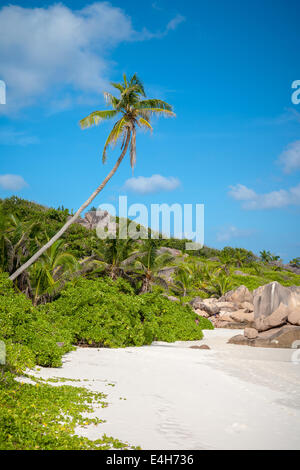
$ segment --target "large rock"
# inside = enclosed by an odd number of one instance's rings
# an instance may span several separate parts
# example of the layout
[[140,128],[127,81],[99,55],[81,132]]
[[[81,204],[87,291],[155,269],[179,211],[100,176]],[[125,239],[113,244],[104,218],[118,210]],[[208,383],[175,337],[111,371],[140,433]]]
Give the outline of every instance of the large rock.
[[263,317],[267,317],[273,313],[281,304],[288,306],[291,310],[300,306],[300,287],[293,286],[291,287],[285,287],[277,282],[273,282],[271,283],[260,287],[254,291],[254,314],[255,318]]
[[252,303],[248,302],[242,302],[240,306],[240,307],[244,309],[249,313],[254,311],[254,307]]
[[228,343],[232,344],[254,346],[254,347],[275,348],[290,348],[295,347],[294,342],[300,341],[300,327],[296,326],[286,325],[285,326],[260,333],[256,338],[252,339],[248,338],[243,335],[237,335],[230,339]]
[[[106,231],[110,234],[115,234],[119,224],[115,222],[115,218],[106,211],[96,210],[98,211],[90,211],[85,213],[84,218],[78,217],[78,219],[74,222],[84,227],[89,230],[101,229]],[[73,216],[68,216],[67,220],[69,221]]]
[[253,295],[246,286],[241,285],[236,289],[228,292],[223,296],[222,296],[220,300],[224,300],[238,305],[243,303],[244,302],[248,302],[252,304],[253,302]]
[[288,322],[293,325],[300,326],[300,307],[298,308],[293,310],[289,313],[288,318]]
[[194,309],[195,310],[203,310],[206,312],[210,315],[214,315],[218,313],[219,313],[220,309],[217,305],[217,299],[213,298],[205,299],[199,298],[201,297],[197,297],[190,302],[190,303]]
[[166,280],[167,282],[171,282],[173,279],[173,274],[175,273],[176,269],[176,267],[165,267],[158,271],[159,276],[160,276]]
[[252,312],[247,312],[244,310],[236,310],[238,311],[233,312],[230,314],[233,320],[239,323],[244,323],[248,324],[253,322],[254,320],[254,313]]
[[237,306],[234,303],[230,302],[217,301],[215,305],[219,308],[219,312],[232,312],[237,310]]
[[245,323],[241,324],[234,321],[224,321],[220,319],[219,319],[214,322],[213,323],[215,327],[215,328],[232,329],[232,330],[236,329],[241,330],[239,329],[245,328],[246,324]]
[[180,250],[167,247],[160,247],[157,251],[158,254],[162,254],[167,253],[174,257],[183,255],[182,254],[182,251]]
[[244,336],[249,339],[253,339],[257,338],[259,333],[258,332],[255,328],[245,328],[244,332]]
[[196,309],[194,310],[197,315],[205,318],[209,318],[210,315],[205,311],[200,309]]
[[254,317],[253,313],[248,313],[244,310],[236,310],[238,311],[221,313],[216,317],[218,317],[215,322],[215,326],[218,328],[236,329],[240,329],[253,326]]
[[279,327],[285,324],[287,321],[289,313],[289,308],[286,304],[281,303],[275,311],[268,316],[267,317],[263,316],[261,316],[255,319],[254,326],[258,331],[266,331],[273,328]]

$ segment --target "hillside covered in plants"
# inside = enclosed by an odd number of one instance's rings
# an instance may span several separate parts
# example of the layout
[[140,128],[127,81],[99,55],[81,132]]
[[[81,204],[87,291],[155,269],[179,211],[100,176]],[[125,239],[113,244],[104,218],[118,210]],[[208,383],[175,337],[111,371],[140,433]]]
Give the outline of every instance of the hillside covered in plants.
[[[228,247],[220,250],[204,247],[197,252],[185,252],[185,240],[172,239],[140,240],[98,239],[95,228],[89,228],[77,222],[13,283],[8,277],[57,232],[70,215],[69,210],[49,208],[14,197],[0,201],[0,340],[6,349],[6,362],[1,366],[0,397],[5,406],[0,410],[0,449],[59,449],[126,448],[127,444],[106,436],[94,442],[74,435],[74,426],[93,422],[93,419],[83,418],[82,412],[91,412],[92,408],[87,403],[99,402],[106,406],[103,395],[96,396],[83,388],[64,386],[58,388],[37,381],[36,386],[16,382],[15,377],[36,366],[61,367],[63,355],[78,346],[103,347],[114,348],[150,344],[154,341],[172,342],[203,339],[203,330],[213,328],[213,324],[206,318],[196,315],[189,302],[196,297],[220,297],[232,289],[244,284],[251,290],[275,280],[284,285],[300,285],[299,258],[284,266],[277,257],[266,251],[257,256],[247,250]],[[71,414],[71,421],[65,419],[65,409]],[[29,426],[35,412],[35,426]]]
[[[299,285],[300,258],[293,259],[288,265],[283,265],[277,256],[264,249],[258,256],[246,249],[225,247],[222,251],[204,246],[200,251],[185,252],[185,240],[173,239],[126,240],[112,239],[102,240],[98,238],[95,229],[89,229],[80,223],[75,223],[69,229],[38,261],[17,279],[16,286],[19,291],[25,293],[35,305],[55,300],[67,282],[75,283],[80,278],[92,280],[102,277],[122,278],[127,280],[136,294],[153,290],[153,286],[157,286],[161,293],[188,299],[194,295],[206,297],[223,295],[227,291],[243,284],[251,290],[272,281],[277,281],[284,285]],[[1,228],[0,251],[0,270],[10,275],[55,234],[70,215],[69,210],[62,207],[57,209],[45,207],[32,202],[14,197],[0,201],[0,224]]]

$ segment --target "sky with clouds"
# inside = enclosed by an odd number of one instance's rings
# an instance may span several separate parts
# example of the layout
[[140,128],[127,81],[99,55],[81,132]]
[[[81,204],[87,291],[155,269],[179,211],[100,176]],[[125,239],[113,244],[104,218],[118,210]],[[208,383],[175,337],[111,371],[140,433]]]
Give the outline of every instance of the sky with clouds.
[[144,82],[147,94],[171,102],[178,117],[174,119],[153,120],[153,135],[139,132],[137,138],[137,164],[133,175],[126,161],[95,203],[116,203],[119,195],[128,195],[128,203],[205,204],[205,244],[217,247],[228,245],[246,247],[258,253],[262,249],[270,250],[286,260],[300,255],[300,86],[298,93],[297,82],[300,78],[299,53],[300,47],[299,24],[300,3],[295,0],[246,0],[239,2],[232,0],[193,1],[163,0],[139,2],[135,0],[105,2],[73,0],[59,2],[21,1],[0,2],[0,79],[6,82],[6,105],[0,104],[0,198],[16,195],[55,207],[62,206],[76,209],[100,183],[117,157],[119,149],[111,150],[106,166],[101,164],[101,152],[111,122],[82,132],[77,122],[95,109],[105,109],[103,90],[110,90],[110,81],[120,81],[123,73],[137,73]]

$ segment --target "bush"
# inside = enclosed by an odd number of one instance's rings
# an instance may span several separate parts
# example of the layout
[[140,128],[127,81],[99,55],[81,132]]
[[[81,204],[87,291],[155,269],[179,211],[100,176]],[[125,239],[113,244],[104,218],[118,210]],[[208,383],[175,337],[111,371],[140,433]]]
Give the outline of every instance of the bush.
[[6,351],[6,360],[5,369],[9,369],[9,370],[19,374],[23,372],[28,368],[33,368],[35,365],[35,356],[31,349],[26,346],[19,344],[11,343],[13,341],[9,340],[5,341]]
[[[24,294],[15,293],[13,287],[6,274],[0,274],[0,340],[4,341],[9,347],[12,356],[18,357],[18,352],[21,346],[25,346],[27,353],[29,349],[33,355],[37,364],[44,366],[50,366],[57,367],[61,365],[61,358],[64,353],[72,349],[71,342],[71,335],[68,331],[61,328],[59,329],[51,323],[44,313],[39,311],[33,307],[31,301],[27,299]],[[22,366],[13,360],[14,367]],[[17,348],[15,354],[11,351],[15,346]],[[56,343],[64,343],[59,345]]]
[[61,293],[60,298],[50,304],[38,307],[40,311],[47,315],[51,322],[61,328],[69,330],[72,334],[72,340],[77,344],[86,344],[101,347],[114,347],[137,346],[150,343],[155,340],[161,341],[194,340],[202,338],[202,329],[196,322],[197,316],[189,306],[184,306],[170,301],[156,292],[139,296],[134,295],[132,288],[125,280],[119,279],[115,282],[109,279],[99,279],[92,281],[83,279],[79,279],[76,285],[69,284]]
[[212,328],[212,324],[204,319],[200,320],[190,307],[175,303],[162,296],[159,291],[137,296],[128,282],[120,278],[116,282],[106,277],[92,281],[81,278],[67,285],[57,300],[42,306],[34,307],[25,295],[16,293],[6,275],[0,274],[0,340],[5,342],[8,353],[8,361],[12,369],[19,371],[37,364],[44,366],[60,367],[63,354],[73,349],[72,344],[82,344],[100,347],[113,347],[139,346],[156,341],[198,340],[202,338],[202,328]]

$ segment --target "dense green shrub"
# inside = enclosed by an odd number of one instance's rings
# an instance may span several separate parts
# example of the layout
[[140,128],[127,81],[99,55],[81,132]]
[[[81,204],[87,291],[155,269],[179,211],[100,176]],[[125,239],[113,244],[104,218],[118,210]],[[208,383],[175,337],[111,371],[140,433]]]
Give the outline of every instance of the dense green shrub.
[[31,349],[26,346],[19,344],[14,343],[10,340],[5,340],[6,352],[6,361],[5,368],[10,370],[18,374],[24,372],[28,368],[32,368],[36,365],[35,355]]
[[[115,282],[110,279],[98,279],[94,281],[79,279],[75,286],[70,284],[61,292],[60,298],[50,304],[40,306],[39,310],[49,318],[53,324],[72,332],[74,342],[78,344],[83,343],[96,346],[113,347],[138,346],[150,343],[155,340],[161,341],[194,340],[202,338],[202,328],[195,322],[198,318],[189,306],[184,306],[170,301],[162,296],[158,292],[138,296],[134,295],[132,288],[125,280],[119,279]],[[202,327],[211,328],[210,321],[202,325]]]
[[172,302],[157,292],[137,296],[128,282],[121,278],[114,281],[108,278],[103,278],[93,281],[80,278],[72,283],[68,284],[56,301],[36,308],[25,295],[16,293],[6,274],[0,274],[0,339],[5,342],[8,352],[8,361],[12,369],[21,370],[34,364],[56,367],[60,366],[62,355],[72,349],[72,344],[84,344],[102,347],[140,346],[155,341],[197,340],[202,338],[202,329],[212,327],[211,323],[205,320],[197,323],[198,318],[190,307]]
[[[71,342],[71,334],[63,328],[59,328],[51,323],[44,313],[33,307],[31,301],[27,299],[25,295],[16,293],[13,289],[12,284],[8,279],[7,274],[0,274],[0,340],[4,341],[12,350],[13,344],[25,346],[34,354],[35,362],[43,366],[50,366],[57,367],[61,365],[61,358],[64,353],[72,349]],[[14,366],[18,365],[14,361]]]

